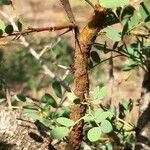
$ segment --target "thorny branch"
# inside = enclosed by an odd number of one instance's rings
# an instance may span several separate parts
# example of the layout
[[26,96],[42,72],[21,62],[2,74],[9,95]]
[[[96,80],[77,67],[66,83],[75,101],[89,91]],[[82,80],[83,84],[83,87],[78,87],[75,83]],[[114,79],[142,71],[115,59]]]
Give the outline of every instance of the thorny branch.
[[0,38],[4,38],[8,36],[15,36],[17,38],[21,37],[19,36],[24,36],[30,34],[28,33],[39,32],[50,31],[48,32],[52,31],[56,31],[65,29],[69,29],[70,30],[75,27],[75,25],[70,23],[71,24],[66,24],[54,26],[47,27],[37,28],[29,27],[29,28],[25,30],[20,32],[17,30],[18,31],[11,33],[13,34],[3,35],[5,36],[0,36]]

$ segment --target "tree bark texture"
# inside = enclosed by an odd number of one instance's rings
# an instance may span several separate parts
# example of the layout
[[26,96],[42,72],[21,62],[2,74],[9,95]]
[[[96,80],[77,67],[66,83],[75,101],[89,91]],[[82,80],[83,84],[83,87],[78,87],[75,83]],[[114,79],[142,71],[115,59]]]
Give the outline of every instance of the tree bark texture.
[[136,145],[135,150],[150,150],[150,61],[148,61],[149,66],[148,68],[148,72],[145,73],[142,85],[142,92],[141,96],[140,105],[139,117],[137,125],[136,140]]
[[4,107],[0,107],[0,150],[49,150],[47,149],[53,150],[53,148],[50,143],[50,139],[48,134],[49,130],[39,122],[38,121],[34,122],[30,119],[20,110],[9,110],[8,108]]
[[[72,106],[72,110],[70,116],[71,119],[75,121],[79,120],[79,119],[85,115],[86,109],[86,105],[82,103],[86,102],[86,97],[88,97],[89,93],[89,79],[88,75],[89,67],[89,62],[90,52],[92,45],[94,42],[99,32],[102,28],[107,14],[107,10],[100,7],[101,6],[96,6],[94,12],[86,26],[83,29],[78,38],[79,38],[79,46],[77,43],[76,46],[74,58],[73,72],[74,74],[74,88],[75,86],[74,92],[76,96],[80,98],[80,102],[79,104],[75,104]],[[84,123],[83,120],[82,120],[74,126],[70,133],[69,138],[69,143],[66,148],[68,150],[79,150],[81,145],[83,128]]]

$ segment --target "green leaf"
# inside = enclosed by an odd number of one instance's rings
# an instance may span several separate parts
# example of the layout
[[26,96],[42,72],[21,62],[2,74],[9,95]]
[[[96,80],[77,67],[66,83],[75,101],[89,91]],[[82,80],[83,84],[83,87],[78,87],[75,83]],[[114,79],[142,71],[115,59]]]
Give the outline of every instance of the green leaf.
[[106,98],[108,91],[108,86],[103,86],[101,89],[98,85],[94,90],[92,96],[94,100],[100,100],[104,99],[105,96]]
[[0,30],[0,36],[4,35],[3,34],[3,30],[1,28]]
[[55,120],[58,122],[58,123],[67,127],[73,126],[74,125],[74,121],[70,119],[64,117],[60,117]]
[[51,135],[53,139],[60,139],[66,136],[68,136],[69,132],[69,129],[65,127],[58,127],[54,128],[51,132]]
[[129,71],[135,68],[136,66],[137,68],[137,64],[126,64],[122,66],[122,70],[125,71]]
[[114,113],[109,111],[104,111],[101,109],[96,110],[93,114],[93,115],[97,123],[100,123],[108,118],[111,119],[114,115]]
[[47,93],[42,97],[41,102],[44,103],[45,103],[52,106],[52,107],[57,108],[58,106],[55,100],[50,94]]
[[37,113],[34,113],[26,112],[29,117],[36,121],[38,120],[39,121],[45,125],[47,127],[49,127],[50,123],[49,125],[49,120],[44,118],[43,116]]
[[102,99],[94,99],[96,100],[92,100],[91,103],[97,105],[102,103]]
[[10,0],[0,0],[0,5],[8,5],[12,4],[12,1]]
[[144,21],[146,22],[150,22],[150,15],[148,15],[145,19]]
[[110,133],[113,129],[112,125],[111,124],[108,120],[103,120],[101,123],[101,130],[105,133]]
[[133,102],[130,98],[130,100],[127,100],[123,99],[120,105],[122,105],[125,110],[131,111],[133,107]]
[[107,143],[106,145],[106,149],[109,150],[113,150],[113,147],[111,143]]
[[58,81],[54,81],[52,84],[52,88],[54,89],[55,93],[57,96],[57,97],[62,98],[62,91],[60,83]]
[[150,11],[146,4],[143,2],[140,4],[139,11],[142,18],[142,20],[144,20],[150,15]]
[[5,32],[8,34],[12,34],[14,30],[13,31],[13,26],[11,25],[7,25],[5,29]]
[[97,63],[100,63],[100,58],[97,52],[96,51],[92,51],[90,55],[91,55],[92,60]]
[[22,31],[22,23],[18,20],[16,23],[19,31]]
[[103,7],[110,8],[114,8],[126,5],[129,3],[129,0],[99,0],[100,5]]
[[102,99],[107,96],[108,92],[108,86],[106,85],[104,86],[100,89],[100,95],[98,96],[102,97]]
[[106,32],[106,36],[115,42],[118,41],[122,40],[121,39],[121,30],[119,29],[114,28],[114,27],[109,26],[103,30],[105,31],[103,32]]
[[37,113],[26,112],[28,116],[34,120],[38,120],[40,121],[44,118],[42,116]]
[[134,11],[134,13],[132,17],[130,19],[128,23],[129,24],[129,28],[133,28],[133,27],[138,25],[140,21],[140,17],[138,15],[136,11]]
[[70,111],[69,107],[62,106],[61,109],[62,110],[59,115],[61,117],[69,117]]
[[75,103],[76,104],[80,103],[80,100],[74,93],[70,92],[69,92],[68,91],[67,96],[70,101]]
[[124,36],[127,32],[129,28],[128,20],[127,20],[123,27],[121,37],[122,40]]
[[127,21],[134,15],[135,9],[133,6],[129,5],[125,7],[123,8],[125,9],[123,9],[120,17],[122,22],[126,22]]
[[88,122],[93,121],[93,117],[88,114],[87,114],[83,117],[84,121],[84,122]]
[[1,20],[0,21],[0,29],[4,31],[5,27],[5,23]]
[[46,117],[51,117],[51,114],[49,106],[48,108],[46,108],[42,109],[41,114],[42,112],[43,117],[48,118]]
[[31,98],[20,95],[16,95],[16,100],[19,101],[25,102],[28,103],[33,103],[33,100]]
[[24,106],[23,109],[24,112],[27,113],[37,113],[38,112],[37,108],[34,108],[30,106]]
[[101,135],[101,129],[98,127],[94,127],[90,129],[87,134],[87,138],[92,142],[98,141],[100,139]]

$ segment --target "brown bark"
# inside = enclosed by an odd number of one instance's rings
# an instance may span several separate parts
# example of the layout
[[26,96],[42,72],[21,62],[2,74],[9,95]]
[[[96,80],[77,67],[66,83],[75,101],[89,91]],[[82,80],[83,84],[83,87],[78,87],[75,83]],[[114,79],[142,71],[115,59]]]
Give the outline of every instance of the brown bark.
[[[74,85],[75,89],[74,91],[75,95],[79,97],[80,99],[80,104],[74,104],[71,111],[70,118],[76,121],[78,120],[85,115],[86,109],[86,105],[82,103],[87,101],[86,100],[85,94],[88,98],[89,92],[89,88],[88,65],[90,54],[90,52],[92,45],[94,42],[96,38],[98,33],[102,28],[107,14],[107,10],[104,9],[99,6],[97,6],[96,5],[95,10],[91,18],[87,24],[83,29],[79,36],[79,42],[80,46],[79,47],[78,43],[75,51],[73,71],[74,73]],[[75,125],[70,133],[69,138],[69,143],[67,147],[65,148],[68,150],[79,150],[81,145],[83,128],[84,123],[83,120],[81,121]]]
[[135,150],[150,150],[150,62],[148,59],[148,72],[145,72],[144,78],[142,86],[142,95],[141,95],[139,116],[137,127],[136,138],[136,145]]
[[30,119],[22,112],[18,110],[9,110],[8,108],[4,107],[0,107],[0,150],[46,150],[51,149],[49,150],[53,150],[55,149],[51,146],[50,141],[51,141],[47,133],[48,132],[49,132],[48,128],[47,128],[39,122],[34,122]]

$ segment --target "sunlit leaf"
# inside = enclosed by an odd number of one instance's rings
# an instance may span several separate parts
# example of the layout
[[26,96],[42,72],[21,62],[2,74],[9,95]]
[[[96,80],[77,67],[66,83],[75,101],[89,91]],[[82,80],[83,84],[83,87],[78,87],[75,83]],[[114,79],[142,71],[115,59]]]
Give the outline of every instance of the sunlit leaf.
[[131,28],[138,25],[140,21],[140,17],[138,15],[136,11],[134,11],[134,13],[132,17],[130,19],[128,23],[129,23],[129,28]]
[[100,5],[103,7],[110,8],[114,8],[126,5],[129,3],[129,0],[99,0]]
[[74,125],[74,121],[70,119],[64,117],[60,117],[55,120],[58,122],[58,123],[67,127],[73,126]]
[[87,134],[87,138],[92,142],[98,141],[100,139],[101,135],[101,129],[98,127],[94,127],[90,129]]
[[92,96],[94,100],[100,100],[104,99],[105,96],[106,98],[108,91],[108,86],[105,86],[101,87],[97,86],[94,90]]
[[86,114],[83,119],[84,119],[84,122],[88,122],[93,121],[93,117],[87,114]]
[[113,129],[112,125],[111,124],[108,120],[103,120],[101,123],[101,128],[102,132],[107,133],[111,132]]
[[58,127],[54,128],[51,132],[51,137],[54,139],[60,139],[68,135],[69,133],[69,129],[65,127]]
[[1,20],[0,21],[0,29],[4,31],[5,27],[5,23]]
[[30,106],[24,106],[23,109],[24,112],[27,113],[37,113],[38,112],[37,108],[34,108]]
[[97,110],[93,113],[93,115],[97,123],[99,123],[107,119],[107,118],[111,119],[114,115],[115,114],[109,111],[104,111],[101,109],[99,109]]
[[112,40],[116,42],[116,41],[120,41],[121,39],[121,30],[110,26],[109,26],[103,30],[106,32],[106,36]]
[[68,92],[67,95],[68,99],[72,102],[77,103],[75,104],[80,103],[80,99],[72,92]]
[[144,20],[150,15],[150,11],[146,4],[143,2],[140,4],[139,11],[142,18],[142,20]]

